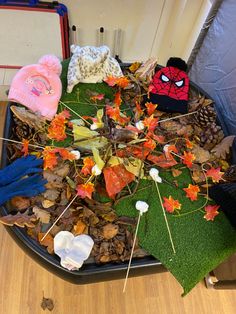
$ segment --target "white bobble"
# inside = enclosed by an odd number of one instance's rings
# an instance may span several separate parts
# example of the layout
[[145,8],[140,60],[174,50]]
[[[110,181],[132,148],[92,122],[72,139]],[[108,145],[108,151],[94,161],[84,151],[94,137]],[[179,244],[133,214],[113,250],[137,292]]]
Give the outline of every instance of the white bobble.
[[72,153],[75,157],[76,160],[79,160],[81,156],[80,152],[77,150],[73,150],[69,153]]
[[164,152],[168,152],[168,147],[171,145],[167,144],[165,146],[164,144],[163,150]]
[[90,130],[94,130],[98,129],[98,125],[95,123],[93,123],[92,125],[91,123]]
[[136,121],[135,125],[138,130],[143,130],[145,127],[142,121],[141,120],[137,122]]
[[149,174],[154,181],[160,183],[162,183],[162,180],[160,176],[159,175],[159,170],[155,168],[151,168],[149,172]]
[[102,171],[101,170],[97,165],[96,163],[92,168],[91,173],[92,171],[92,175],[96,176],[100,175]]
[[148,211],[149,206],[146,202],[142,201],[137,201],[135,206],[138,211],[139,211],[141,215],[146,212]]

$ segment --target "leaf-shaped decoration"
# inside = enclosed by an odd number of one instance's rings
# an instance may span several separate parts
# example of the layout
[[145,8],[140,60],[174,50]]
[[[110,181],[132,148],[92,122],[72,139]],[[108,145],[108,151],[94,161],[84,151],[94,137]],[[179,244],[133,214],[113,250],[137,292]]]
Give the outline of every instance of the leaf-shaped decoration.
[[[99,133],[95,131],[93,131],[86,127],[81,126],[73,125],[73,131],[75,143],[75,145],[79,147],[79,148],[91,150],[93,147],[97,148],[101,148],[105,146],[107,144],[107,140],[105,137],[99,136]],[[76,142],[77,140],[77,144]]]
[[16,225],[23,228],[26,226],[30,228],[36,227],[35,226],[34,222],[38,219],[37,218],[34,214],[30,216],[25,213],[17,213],[16,215],[12,215],[10,214],[6,216],[0,217],[0,222],[6,225],[11,226]]
[[235,138],[235,135],[231,135],[224,138],[219,144],[214,147],[214,148],[210,151],[214,153],[216,157],[221,158],[226,158],[226,154],[228,154]]

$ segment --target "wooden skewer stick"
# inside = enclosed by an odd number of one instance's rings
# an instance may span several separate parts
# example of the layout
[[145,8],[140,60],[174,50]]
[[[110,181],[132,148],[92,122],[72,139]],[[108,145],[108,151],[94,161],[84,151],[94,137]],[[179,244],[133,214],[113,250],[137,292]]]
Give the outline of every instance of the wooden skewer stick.
[[[14,143],[21,144],[23,145],[23,143],[19,141],[9,139],[1,137],[0,136],[0,140],[2,140]],[[31,144],[29,144],[29,146],[37,148],[44,149],[44,147],[42,146]]]
[[90,123],[79,114],[64,103],[65,102],[60,101],[60,105],[61,104],[64,106],[76,115],[81,119],[88,125],[90,126],[92,124]]
[[195,114],[198,112],[196,111],[193,112],[181,115],[176,116],[169,118],[161,120],[158,122],[160,123],[176,119],[183,117],[189,116],[190,115]]
[[158,185],[156,181],[155,182],[156,187],[158,194],[159,198],[163,213],[164,217],[168,232],[171,244],[173,251],[174,254],[176,254],[175,246],[174,245],[172,236],[168,222],[165,211],[165,209],[164,209],[161,197]]
[[132,259],[133,255],[136,242],[138,230],[140,222],[140,219],[142,214],[143,213],[139,212],[138,220],[135,233],[133,244],[130,257],[128,266],[127,270],[124,284],[123,289],[123,293],[125,293],[128,277],[130,269]]
[[65,213],[67,210],[75,200],[78,196],[78,194],[76,194],[69,204],[66,207],[63,211],[58,217],[52,225],[47,231],[40,241],[41,242],[42,242],[52,229],[60,219]]

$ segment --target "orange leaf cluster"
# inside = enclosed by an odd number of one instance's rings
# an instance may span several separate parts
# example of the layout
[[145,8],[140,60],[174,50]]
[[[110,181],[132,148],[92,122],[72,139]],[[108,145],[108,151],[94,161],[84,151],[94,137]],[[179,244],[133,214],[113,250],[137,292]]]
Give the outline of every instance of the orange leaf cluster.
[[130,81],[125,77],[121,77],[117,78],[112,76],[109,76],[103,81],[106,82],[109,86],[114,87],[116,85],[120,87],[121,88],[125,88],[129,85]]
[[22,142],[23,146],[21,152],[25,154],[23,155],[26,156],[29,154],[28,150],[29,146],[29,140],[25,139],[23,139]]
[[193,162],[196,158],[195,155],[190,152],[188,152],[184,151],[184,155],[182,156],[183,164],[184,164],[189,168],[191,168],[193,164]]
[[70,114],[68,110],[63,110],[63,111],[55,116],[55,117],[51,122],[48,128],[48,135],[47,133],[48,138],[59,141],[62,141],[67,137],[65,132],[66,128],[66,123],[69,121],[67,120],[70,116]]
[[211,178],[214,183],[218,183],[221,180],[224,173],[220,171],[221,169],[220,167],[216,168],[211,167],[213,168],[209,169],[206,173],[206,176]]
[[126,170],[126,168],[121,164],[118,165],[104,168],[103,170],[104,178],[105,178],[106,190],[109,196],[109,197],[114,198],[117,193],[118,193],[126,186],[135,179],[135,175]]
[[193,201],[197,200],[198,196],[198,192],[200,192],[200,190],[199,186],[190,184],[189,183],[188,188],[184,188],[182,189],[186,192],[186,196]]
[[216,215],[217,216],[219,214],[218,209],[221,207],[218,205],[209,205],[205,207],[206,215],[205,213],[204,217],[207,221],[211,221],[209,220],[213,221]]
[[145,105],[147,109],[148,116],[151,116],[154,112],[157,106],[157,104],[154,104],[150,102],[146,102],[148,103],[145,103]]
[[81,197],[82,198],[86,198],[87,196],[90,200],[92,198],[92,194],[94,190],[94,184],[90,182],[88,183],[78,185],[76,189],[77,191],[77,195]]
[[62,158],[63,160],[67,160],[72,161],[76,159],[76,156],[72,153],[66,149],[64,148],[58,148],[54,150],[56,151],[54,152],[58,152]]
[[68,160],[70,161],[75,160],[76,156],[65,148],[53,148],[46,146],[43,151],[42,155],[43,155],[44,164],[43,169],[44,167],[44,170],[48,169],[52,169],[58,164],[57,155],[55,154],[59,153],[63,160]]
[[173,199],[172,195],[171,197],[170,195],[169,198],[163,197],[164,201],[163,205],[167,212],[172,213],[173,213],[175,209],[176,209],[180,210],[182,205],[180,204],[178,200]]
[[89,157],[85,157],[83,160],[83,166],[81,172],[84,176],[91,175],[93,166],[95,165],[95,162]]
[[143,124],[147,127],[149,131],[154,131],[157,126],[158,122],[158,118],[154,118],[153,115],[153,113],[151,116],[147,117],[143,120]]

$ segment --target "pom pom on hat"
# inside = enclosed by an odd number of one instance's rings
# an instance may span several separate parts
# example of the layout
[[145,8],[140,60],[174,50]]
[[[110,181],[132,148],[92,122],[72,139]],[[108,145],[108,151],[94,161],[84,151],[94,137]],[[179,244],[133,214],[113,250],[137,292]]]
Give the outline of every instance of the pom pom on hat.
[[52,72],[58,75],[60,75],[61,74],[62,68],[61,64],[59,60],[56,56],[52,55],[45,55],[39,59],[38,63],[42,66],[46,68],[49,72]]

